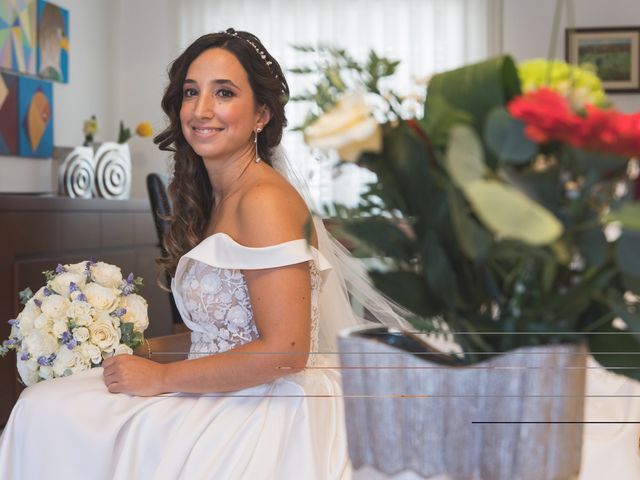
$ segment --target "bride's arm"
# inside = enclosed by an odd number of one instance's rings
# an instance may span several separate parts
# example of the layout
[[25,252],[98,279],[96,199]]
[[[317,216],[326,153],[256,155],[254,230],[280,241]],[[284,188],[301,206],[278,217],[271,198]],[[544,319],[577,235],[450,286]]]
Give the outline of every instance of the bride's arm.
[[190,332],[175,334],[146,339],[142,344],[134,350],[134,355],[149,359],[161,363],[168,363],[187,359],[189,352],[191,343]]
[[[227,392],[265,383],[285,375],[299,371],[305,367],[309,355],[311,312],[311,285],[309,264],[305,262],[283,267],[244,271],[250,297],[254,318],[260,337],[256,340],[222,354],[213,355],[198,359],[161,364],[130,356],[118,356],[105,360],[105,382],[111,392],[139,395],[153,395],[168,392],[185,392],[196,393]],[[241,225],[246,227],[240,234],[239,242],[249,246],[258,247],[277,244],[301,237],[307,217],[306,207],[302,206],[302,211],[293,211],[289,200],[280,198],[273,192],[258,192],[264,197],[240,206]]]

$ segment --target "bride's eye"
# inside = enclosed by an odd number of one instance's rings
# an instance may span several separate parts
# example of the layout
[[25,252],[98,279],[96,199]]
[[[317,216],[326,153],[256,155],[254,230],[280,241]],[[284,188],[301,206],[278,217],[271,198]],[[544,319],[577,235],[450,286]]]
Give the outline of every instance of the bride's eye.
[[185,88],[183,91],[183,98],[188,98],[197,95],[197,93],[196,89],[192,88]]
[[234,94],[231,90],[227,89],[221,89],[216,92],[216,95],[225,98],[230,98],[234,96]]

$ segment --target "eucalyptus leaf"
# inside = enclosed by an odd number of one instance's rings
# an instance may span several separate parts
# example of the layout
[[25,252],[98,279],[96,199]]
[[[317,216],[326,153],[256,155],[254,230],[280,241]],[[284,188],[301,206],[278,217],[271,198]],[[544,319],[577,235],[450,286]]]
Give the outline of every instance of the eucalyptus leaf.
[[497,106],[489,113],[484,125],[484,138],[488,147],[502,162],[523,165],[529,163],[537,151],[537,145],[525,136],[524,131],[525,124],[519,120],[514,118],[509,114],[504,106]]
[[587,151],[580,149],[568,149],[569,153],[573,155],[577,168],[582,172],[590,172],[594,171],[611,173],[611,171],[622,170],[626,170],[628,160],[627,158],[612,154],[608,154],[598,151]]
[[469,183],[483,179],[487,175],[488,170],[483,160],[484,156],[481,143],[477,135],[470,127],[463,125],[459,125],[452,128],[450,132],[450,138],[445,160],[445,165],[449,173],[458,186],[464,189]]
[[519,240],[530,245],[538,246],[552,243],[562,235],[563,227],[556,217],[543,207],[530,199],[514,188],[494,180],[472,182],[463,189],[474,210],[485,225],[499,237],[503,238]]

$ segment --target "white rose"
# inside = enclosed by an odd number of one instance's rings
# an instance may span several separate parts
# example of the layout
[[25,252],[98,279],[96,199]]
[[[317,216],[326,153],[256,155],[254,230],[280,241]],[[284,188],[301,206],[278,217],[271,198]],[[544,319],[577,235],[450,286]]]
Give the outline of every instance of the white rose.
[[75,264],[68,264],[64,265],[65,270],[68,272],[74,273],[80,275],[85,275],[87,262],[83,261]]
[[115,355],[122,355],[120,354],[132,355],[133,351],[130,347],[125,344],[119,344],[116,348],[114,354]]
[[53,364],[53,371],[57,377],[64,376],[68,369],[73,373],[84,370],[87,370],[90,366],[87,360],[86,362],[77,348],[70,350],[67,348],[62,348],[59,352]]
[[90,324],[95,314],[95,310],[89,303],[82,301],[73,301],[67,311],[67,317],[75,322],[76,325],[80,325],[84,326]]
[[114,290],[114,289],[101,286],[97,283],[88,283],[82,290],[87,299],[88,303],[97,309],[111,311],[116,307],[118,298]]
[[33,324],[33,328],[37,331],[44,331],[49,332],[53,324],[53,320],[48,316],[44,312],[34,320]]
[[38,374],[38,365],[36,361],[32,359],[25,361],[18,358],[17,363],[17,369],[20,377],[22,381],[26,386],[30,386],[38,382],[39,377]]
[[122,322],[133,323],[134,325],[134,330],[142,332],[149,326],[148,311],[148,304],[144,298],[136,294],[130,294],[121,298],[119,305],[120,308],[126,309],[126,313],[122,317]]
[[93,343],[103,351],[113,350],[119,344],[121,335],[119,329],[115,328],[111,322],[97,321],[87,327],[89,328],[91,344]]
[[51,318],[56,319],[66,315],[67,311],[71,304],[68,299],[60,295],[53,294],[45,298],[42,300],[41,311]]
[[366,151],[379,152],[382,147],[382,132],[380,126],[373,116],[362,95],[356,94],[350,94],[342,97],[334,107],[321,116],[304,130],[305,141],[310,147],[325,150],[336,150],[343,161],[356,162],[361,152]]
[[29,301],[30,302],[37,300],[41,301],[44,297],[45,298],[44,292],[46,288],[46,286],[44,286],[37,290],[36,292],[33,296]]
[[68,331],[68,325],[66,319],[61,319],[63,320],[57,320],[53,322],[52,332],[57,338],[61,338],[64,333]]
[[73,329],[72,334],[74,339],[78,342],[85,342],[89,339],[90,335],[90,332],[88,328],[81,326],[83,327],[78,327]]
[[66,297],[70,294],[69,290],[69,286],[72,281],[76,286],[81,287],[85,284],[85,277],[79,274],[71,272],[65,272],[58,275],[49,283],[49,287],[57,293]]
[[101,349],[97,346],[89,342],[83,344],[78,348],[83,358],[87,361],[97,365],[101,363],[103,359]]
[[17,318],[21,321],[25,319],[31,319],[32,323],[35,318],[39,316],[42,312],[40,308],[32,299],[27,303],[22,311]]
[[97,262],[90,267],[91,275],[95,282],[96,282],[103,286],[111,288],[115,288],[119,287],[123,279],[120,268],[103,262]]
[[45,332],[34,330],[28,335],[24,337],[22,343],[23,349],[30,353],[32,358],[36,359],[41,356],[45,356],[47,357],[54,353],[58,350],[58,342],[55,336]]

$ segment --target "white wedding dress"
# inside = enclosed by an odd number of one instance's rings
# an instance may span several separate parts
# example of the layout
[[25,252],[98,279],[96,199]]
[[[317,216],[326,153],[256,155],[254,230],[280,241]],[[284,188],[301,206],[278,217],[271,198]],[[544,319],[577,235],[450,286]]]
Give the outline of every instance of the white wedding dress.
[[[152,397],[140,397],[109,393],[104,385],[101,368],[39,383],[26,389],[15,406],[0,441],[0,479],[66,479],[179,479],[288,479],[323,480],[349,478],[350,473],[339,376],[334,370],[323,368],[320,356],[311,354],[306,370],[265,384],[225,394],[171,394]],[[312,281],[312,352],[318,351],[319,293],[331,267],[325,258],[302,239],[262,248],[243,247],[225,234],[219,233],[205,239],[180,260],[172,287],[177,305],[186,325],[192,330],[190,358],[226,351],[255,339],[258,335],[242,270],[267,268],[309,262]]]

